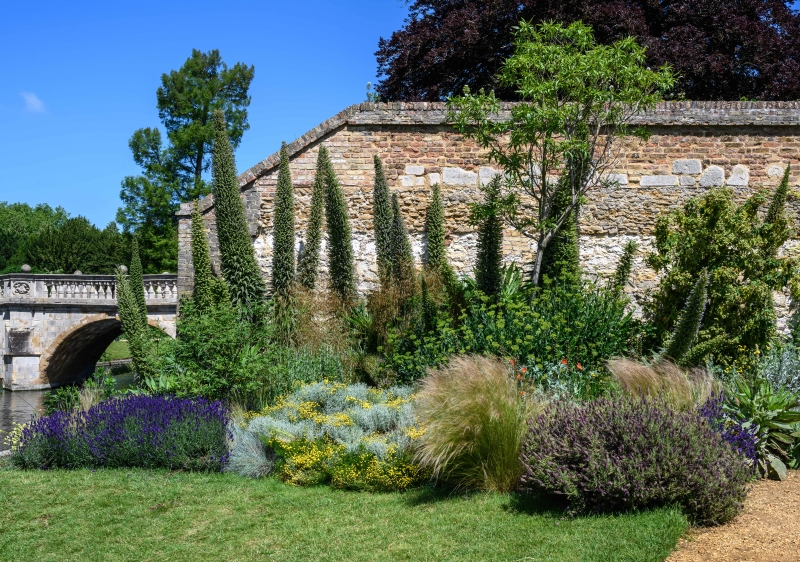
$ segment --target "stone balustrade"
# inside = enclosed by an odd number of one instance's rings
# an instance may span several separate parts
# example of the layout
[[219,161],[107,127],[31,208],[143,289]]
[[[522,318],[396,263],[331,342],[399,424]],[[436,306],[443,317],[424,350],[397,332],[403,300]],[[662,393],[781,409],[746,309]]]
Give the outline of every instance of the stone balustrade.
[[[112,275],[46,275],[21,273],[0,276],[0,303],[11,302],[32,302],[44,304],[84,303],[89,304],[116,304],[116,278]],[[177,282],[177,275],[172,274],[144,275],[144,285],[147,304],[177,304],[178,299]]]

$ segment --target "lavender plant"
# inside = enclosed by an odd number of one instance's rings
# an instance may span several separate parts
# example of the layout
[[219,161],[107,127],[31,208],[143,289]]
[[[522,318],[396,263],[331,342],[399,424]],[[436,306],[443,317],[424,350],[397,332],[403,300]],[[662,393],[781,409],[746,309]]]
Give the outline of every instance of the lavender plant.
[[694,524],[721,524],[733,518],[740,510],[752,472],[752,462],[728,445],[719,434],[697,412],[677,412],[662,401],[618,396],[581,404],[557,402],[531,422],[522,455],[525,471],[522,477],[522,488],[531,491],[559,494],[566,498],[575,512],[593,512],[651,508],[670,505],[678,505]]
[[706,420],[713,429],[719,433],[724,441],[755,465],[757,461],[757,436],[755,428],[727,414],[724,409],[725,399],[725,394],[713,394],[699,410],[699,415]]
[[19,445],[10,459],[15,466],[28,469],[137,467],[221,471],[227,460],[229,435],[227,408],[220,402],[213,402],[203,399],[180,399],[168,396],[133,395],[122,398],[112,398],[90,408],[86,411],[64,412],[59,411],[32,421],[23,431]]

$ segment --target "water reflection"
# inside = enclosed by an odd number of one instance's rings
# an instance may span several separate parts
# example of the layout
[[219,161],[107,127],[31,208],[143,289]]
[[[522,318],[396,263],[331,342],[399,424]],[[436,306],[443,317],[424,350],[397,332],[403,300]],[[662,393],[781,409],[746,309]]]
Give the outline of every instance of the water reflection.
[[[20,391],[12,392],[4,390],[0,392],[0,431],[8,431],[12,429],[14,423],[26,423],[30,421],[32,415],[41,413],[43,410],[43,400],[46,393],[46,390],[28,391]],[[0,451],[8,449],[8,446],[0,440]]]

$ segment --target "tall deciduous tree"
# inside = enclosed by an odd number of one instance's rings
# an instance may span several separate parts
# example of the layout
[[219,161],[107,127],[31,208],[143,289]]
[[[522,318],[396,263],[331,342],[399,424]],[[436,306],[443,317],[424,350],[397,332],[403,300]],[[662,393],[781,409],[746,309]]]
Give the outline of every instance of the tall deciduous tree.
[[441,100],[461,93],[465,85],[474,91],[494,89],[497,96],[504,100],[520,99],[515,87],[498,82],[496,76],[504,60],[514,53],[514,31],[520,20],[539,22],[555,21],[567,24],[580,20],[594,28],[599,42],[607,45],[631,35],[647,49],[647,64],[654,69],[668,63],[679,77],[672,94],[698,100],[781,99],[800,99],[800,82],[795,78],[800,72],[800,14],[791,0],[682,0],[667,2],[647,0],[415,0],[410,7],[410,14],[403,27],[386,39],[381,39],[376,53],[379,74],[384,76],[376,90],[383,100]]
[[285,142],[281,145],[279,171],[275,198],[273,232],[273,288],[277,294],[285,294],[294,282],[295,274],[295,229],[293,188],[287,147]]
[[211,163],[211,149],[214,137],[212,114],[215,110],[223,110],[227,116],[228,136],[235,149],[240,142],[244,131],[248,129],[247,108],[250,104],[249,87],[255,69],[239,62],[229,69],[216,49],[208,52],[194,51],[179,70],[161,76],[161,85],[156,92],[159,116],[165,128],[168,142],[164,143],[161,133],[157,128],[138,129],[128,141],[134,160],[142,169],[142,175],[126,177],[122,183],[121,197],[123,205],[117,213],[117,219],[126,232],[138,232],[145,269],[150,272],[177,269],[177,233],[174,215],[179,204],[209,193],[210,186],[203,178]]
[[347,205],[341,186],[330,161],[328,159],[325,178],[326,206],[325,210],[328,235],[328,259],[331,290],[340,298],[343,303],[348,304],[352,302],[356,293],[353,252]]
[[[500,116],[501,105],[494,92],[465,93],[448,101],[448,116],[456,128],[488,151],[488,156],[503,168],[508,179],[498,205],[503,218],[523,235],[532,239],[536,247],[536,257],[531,272],[532,283],[539,284],[545,250],[557,232],[573,214],[580,201],[592,187],[613,184],[604,178],[614,168],[617,139],[627,132],[626,125],[634,115],[656,103],[661,92],[672,87],[673,79],[670,69],[652,70],[646,66],[643,48],[629,37],[606,47],[596,43],[591,29],[579,22],[566,27],[551,22],[535,26],[522,21],[516,34],[514,55],[506,60],[499,75],[499,83],[516,89],[523,101],[513,106],[506,115]],[[555,207],[557,195],[565,192],[564,205]],[[561,176],[564,182],[552,181]]]
[[391,236],[393,216],[392,203],[388,184],[379,155],[374,155],[374,162],[375,176],[373,198],[373,222],[376,245],[376,257],[379,275],[382,285],[391,277]]
[[33,207],[24,203],[12,203],[0,202],[0,273],[17,273],[26,261],[25,253],[27,240],[49,229],[58,230],[70,217],[63,207],[52,208],[45,204],[40,204]]
[[231,144],[228,139],[224,113],[218,109],[213,115],[216,135],[214,141],[212,164],[212,190],[215,200],[215,209],[222,270],[223,276],[228,285],[232,302],[241,307],[250,308],[264,299],[265,293],[265,285],[255,257],[236,174],[236,167]]
[[314,290],[318,279],[319,259],[322,237],[322,229],[323,225],[326,187],[326,175],[330,165],[327,149],[321,145],[318,155],[316,171],[311,200],[311,208],[309,216],[304,249],[301,256],[301,261],[298,268],[298,280],[302,286],[310,290]]

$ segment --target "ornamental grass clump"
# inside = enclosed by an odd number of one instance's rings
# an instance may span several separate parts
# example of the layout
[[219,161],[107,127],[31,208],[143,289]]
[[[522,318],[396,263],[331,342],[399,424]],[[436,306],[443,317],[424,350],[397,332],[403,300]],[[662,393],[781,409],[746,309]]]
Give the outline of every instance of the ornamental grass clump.
[[[401,490],[420,485],[429,479],[429,472],[412,462],[412,445],[423,432],[413,414],[411,402],[413,398],[409,387],[394,387],[384,390],[372,389],[363,384],[348,385],[326,381],[303,386],[260,413],[244,415],[234,432],[231,459],[228,470],[246,476],[257,477],[273,473],[287,483],[300,486],[327,484],[334,488],[379,491]],[[256,440],[262,442],[263,448],[257,445]]]
[[719,385],[708,371],[702,368],[685,369],[666,359],[661,358],[651,363],[625,358],[615,358],[607,361],[607,367],[621,387],[630,395],[637,398],[646,397],[659,397],[673,407],[682,410],[692,409],[703,404],[716,392],[720,391]]
[[15,466],[26,469],[77,468],[110,468],[133,467],[221,471],[228,457],[228,413],[224,404],[201,399],[180,399],[168,396],[135,395],[107,400],[84,411],[63,412],[59,411],[32,421],[23,431],[11,460]]
[[416,448],[416,461],[432,470],[433,475],[462,489],[508,492],[516,488],[523,470],[520,455],[527,428],[527,422],[536,404],[526,399],[508,365],[495,358],[477,357],[458,357],[451,360],[448,367],[433,371],[422,382],[417,396],[416,411],[425,432],[421,437]]
[[753,471],[752,461],[738,452],[697,412],[678,412],[662,400],[633,398],[622,395],[581,404],[559,402],[551,404],[544,413],[531,420],[522,455],[525,470],[521,480],[523,490],[559,495],[567,500],[573,512],[596,512],[654,508],[673,505],[679,506],[692,523],[704,525],[722,524],[732,519],[741,509]]

